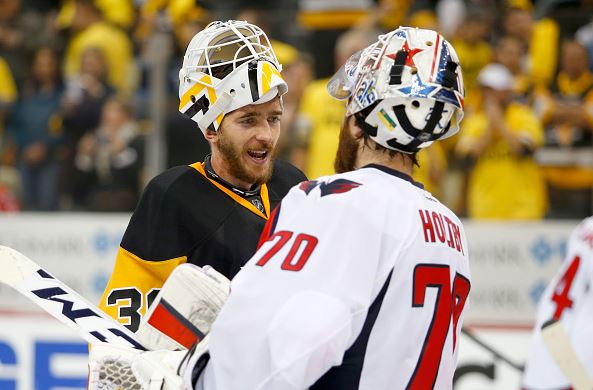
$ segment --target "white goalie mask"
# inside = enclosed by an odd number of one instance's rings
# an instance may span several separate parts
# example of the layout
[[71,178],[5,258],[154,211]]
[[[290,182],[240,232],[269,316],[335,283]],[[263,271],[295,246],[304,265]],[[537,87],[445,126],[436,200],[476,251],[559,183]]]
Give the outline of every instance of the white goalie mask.
[[401,27],[396,30],[384,35],[379,36],[378,41],[352,56],[330,80],[327,87],[329,93],[339,99],[348,99],[347,108],[347,115],[356,115],[357,123],[373,140],[384,147],[406,153],[413,153],[432,144],[435,140],[447,138],[458,132],[460,122],[463,117],[464,98],[463,79],[457,55],[451,44],[435,31],[408,27]]
[[[194,36],[187,48],[179,75],[179,96],[180,100],[179,111],[193,120],[203,133],[208,129],[217,131],[225,114],[247,105],[265,103],[287,92],[287,85],[280,75],[281,67],[266,35],[260,28],[247,22],[230,20],[226,22],[217,21],[210,24],[203,30]],[[219,78],[214,76],[224,74]]]

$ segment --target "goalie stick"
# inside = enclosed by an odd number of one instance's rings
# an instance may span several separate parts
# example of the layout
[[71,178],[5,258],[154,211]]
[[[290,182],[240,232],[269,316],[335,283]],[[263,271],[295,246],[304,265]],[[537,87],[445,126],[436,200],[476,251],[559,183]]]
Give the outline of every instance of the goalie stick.
[[542,337],[547,348],[550,354],[563,373],[567,378],[574,390],[593,390],[593,380],[579,359],[571,344],[571,340],[560,321],[552,319],[543,324],[541,330]]
[[483,348],[491,353],[495,358],[500,360],[504,362],[518,371],[523,373],[524,366],[513,361],[496,350],[477,337],[473,332],[469,330],[465,327],[462,327],[461,332],[477,344]]
[[148,350],[136,340],[135,334],[116,321],[77,293],[26,256],[11,248],[4,246],[0,246],[0,282],[17,290],[54,317],[71,328],[89,343],[106,342],[134,348],[141,351]]

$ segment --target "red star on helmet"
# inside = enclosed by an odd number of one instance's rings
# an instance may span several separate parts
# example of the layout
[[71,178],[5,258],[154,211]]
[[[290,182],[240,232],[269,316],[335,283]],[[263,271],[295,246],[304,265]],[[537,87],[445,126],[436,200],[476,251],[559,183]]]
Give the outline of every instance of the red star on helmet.
[[[408,53],[407,57],[406,58],[405,65],[410,66],[410,67],[415,66],[415,64],[413,58],[416,54],[423,51],[423,49],[418,48],[414,49],[410,49],[406,40],[401,50]],[[392,53],[387,55],[387,57],[392,59],[395,60],[396,54],[398,53]]]

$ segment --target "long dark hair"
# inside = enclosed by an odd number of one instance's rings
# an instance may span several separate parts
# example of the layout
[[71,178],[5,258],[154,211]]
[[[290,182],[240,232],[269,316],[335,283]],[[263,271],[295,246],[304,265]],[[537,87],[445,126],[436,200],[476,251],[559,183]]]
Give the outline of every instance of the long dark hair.
[[51,54],[56,66],[54,78],[56,89],[61,89],[63,86],[63,80],[60,57],[58,51],[53,47],[49,45],[41,45],[32,54],[30,58],[30,73],[25,82],[23,90],[25,96],[29,96],[35,94],[41,86],[41,82],[36,76],[34,70],[35,63],[38,57],[42,52],[47,51]]

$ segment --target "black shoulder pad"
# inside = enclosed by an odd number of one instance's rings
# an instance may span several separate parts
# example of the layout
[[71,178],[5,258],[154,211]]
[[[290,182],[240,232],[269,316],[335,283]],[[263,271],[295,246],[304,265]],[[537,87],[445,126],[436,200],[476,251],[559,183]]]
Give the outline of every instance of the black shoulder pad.
[[273,173],[271,178],[267,184],[268,186],[270,198],[270,202],[276,203],[282,199],[292,187],[304,181],[307,181],[307,178],[303,172],[288,162],[281,160],[275,160]]

